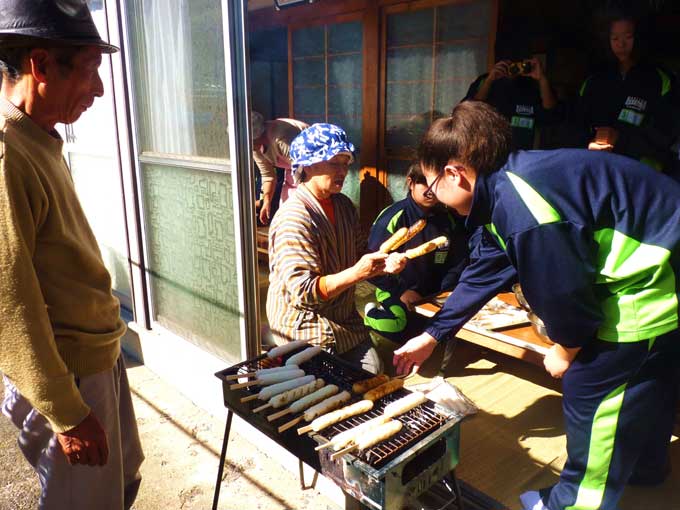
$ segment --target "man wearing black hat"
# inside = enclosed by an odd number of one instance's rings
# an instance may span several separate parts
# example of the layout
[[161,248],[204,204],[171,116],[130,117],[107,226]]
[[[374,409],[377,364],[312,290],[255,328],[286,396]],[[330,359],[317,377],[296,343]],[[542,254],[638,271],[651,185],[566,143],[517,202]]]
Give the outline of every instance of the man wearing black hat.
[[139,470],[143,457],[119,343],[126,326],[119,318],[119,304],[111,291],[111,278],[103,264],[97,243],[81,208],[62,151],[63,142],[55,130],[56,123],[74,123],[104,91],[98,72],[103,54],[119,50],[101,39],[84,0],[0,0],[0,71],[3,77],[0,92],[0,371],[4,372],[6,394],[1,410],[19,427],[19,446],[39,475],[42,491],[39,505],[40,509],[130,509],[141,481]]

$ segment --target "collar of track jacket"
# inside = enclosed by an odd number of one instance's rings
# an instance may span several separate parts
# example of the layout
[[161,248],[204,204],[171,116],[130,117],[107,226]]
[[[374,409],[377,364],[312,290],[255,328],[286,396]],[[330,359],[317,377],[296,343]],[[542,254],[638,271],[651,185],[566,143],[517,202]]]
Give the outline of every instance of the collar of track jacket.
[[346,132],[338,126],[326,123],[316,123],[304,130],[292,141],[289,152],[292,162],[291,168],[295,179],[299,181],[300,169],[311,165],[329,160],[339,154],[346,154],[350,156],[350,163],[354,160],[355,147],[347,138]]

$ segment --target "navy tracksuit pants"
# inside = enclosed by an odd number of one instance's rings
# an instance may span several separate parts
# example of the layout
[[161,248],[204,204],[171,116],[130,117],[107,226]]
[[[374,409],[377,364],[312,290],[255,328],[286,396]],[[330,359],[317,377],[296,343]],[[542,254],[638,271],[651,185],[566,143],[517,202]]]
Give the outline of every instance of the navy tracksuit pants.
[[568,458],[557,484],[551,488],[541,491],[543,502],[551,510],[615,510],[626,483],[634,478],[651,482],[663,480],[667,466],[668,448],[674,420],[680,345],[680,331],[676,330],[652,340],[618,344],[601,341],[593,342],[582,349],[563,378],[563,408],[565,419]]

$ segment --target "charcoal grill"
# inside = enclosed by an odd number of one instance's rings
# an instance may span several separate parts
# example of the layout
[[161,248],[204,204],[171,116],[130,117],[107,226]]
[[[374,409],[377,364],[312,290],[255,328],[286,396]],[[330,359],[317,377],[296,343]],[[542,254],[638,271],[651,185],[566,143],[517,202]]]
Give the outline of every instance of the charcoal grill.
[[[280,434],[277,427],[295,417],[290,415],[270,423],[266,418],[267,413],[253,413],[252,409],[264,403],[259,400],[242,403],[241,398],[259,393],[260,386],[233,390],[229,387],[238,381],[227,380],[228,376],[248,373],[265,367],[267,356],[263,356],[240,363],[215,374],[223,383],[223,394],[228,413],[212,509],[217,510],[221,482],[233,414],[237,415],[316,470],[331,479],[347,493],[364,505],[377,510],[402,508],[406,502],[424,492],[435,483],[446,476],[451,476],[458,510],[462,509],[460,491],[453,471],[458,463],[460,417],[429,401],[398,417],[403,425],[402,430],[390,439],[362,452],[349,453],[335,460],[331,459],[332,450],[326,448],[316,453],[315,446],[326,442],[341,432],[381,414],[387,404],[408,394],[407,390],[400,390],[375,402],[374,408],[367,413],[347,419],[316,434],[299,436],[296,426]],[[301,366],[307,373],[323,378],[326,384],[335,384],[342,390],[351,390],[352,383],[371,377],[370,373],[328,353],[323,352]]]

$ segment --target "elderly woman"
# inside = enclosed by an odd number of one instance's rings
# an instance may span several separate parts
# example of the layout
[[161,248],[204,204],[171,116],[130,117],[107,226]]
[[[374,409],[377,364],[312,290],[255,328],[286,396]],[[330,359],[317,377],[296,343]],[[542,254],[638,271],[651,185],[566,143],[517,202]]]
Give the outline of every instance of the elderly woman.
[[[269,233],[270,283],[267,299],[267,315],[275,341],[279,344],[294,340],[308,340],[374,373],[382,372],[382,365],[355,305],[354,288],[357,283],[385,272],[387,255],[380,253],[367,254],[359,258],[357,235],[359,228],[358,216],[353,204],[341,191],[353,158],[354,148],[340,127],[330,124],[315,124],[305,130],[293,140],[290,150],[293,174],[298,185],[296,193],[282,205],[272,222]],[[405,258],[390,259],[391,271],[396,272],[404,268]]]

